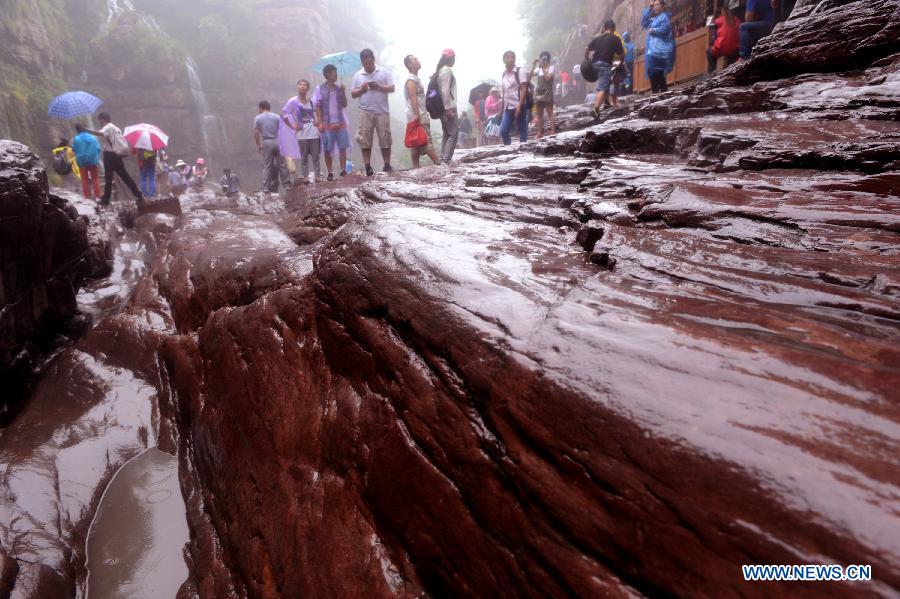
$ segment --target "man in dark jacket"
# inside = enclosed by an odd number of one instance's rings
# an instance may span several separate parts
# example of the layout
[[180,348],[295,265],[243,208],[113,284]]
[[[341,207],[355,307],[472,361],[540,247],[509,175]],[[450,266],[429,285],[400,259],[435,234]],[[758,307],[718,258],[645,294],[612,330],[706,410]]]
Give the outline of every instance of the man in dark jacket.
[[615,33],[615,24],[611,19],[604,22],[600,35],[592,40],[585,50],[585,59],[591,59],[597,75],[597,95],[592,112],[595,118],[599,119],[600,107],[604,105],[608,95],[612,99],[615,95],[612,85],[612,64],[616,57],[625,57],[625,49],[620,38]]

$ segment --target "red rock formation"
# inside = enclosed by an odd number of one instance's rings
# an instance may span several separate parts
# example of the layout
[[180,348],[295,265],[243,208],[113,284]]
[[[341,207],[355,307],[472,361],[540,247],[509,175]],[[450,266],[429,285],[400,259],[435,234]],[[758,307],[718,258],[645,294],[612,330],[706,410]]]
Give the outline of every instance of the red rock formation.
[[[898,519],[900,424],[896,390],[900,384],[900,236],[896,79],[900,59],[888,56],[859,71],[801,76],[739,88],[728,78],[650,101],[581,132],[585,110],[561,114],[563,134],[524,146],[480,149],[462,156],[458,164],[295,193],[285,200],[194,201],[158,253],[127,309],[58,359],[114,365],[149,391],[113,403],[119,411],[161,402],[161,443],[178,447],[192,533],[189,550],[193,573],[182,596],[324,597],[737,595],[889,597],[900,593],[900,523]],[[42,438],[21,455],[4,435],[0,459],[9,473],[34,472],[36,496],[3,496],[0,588],[36,579],[70,588],[79,581],[76,519],[47,524],[60,499],[40,503],[54,470],[32,456],[60,455],[58,437]],[[872,564],[875,581],[862,583],[774,583],[752,588],[742,580],[740,564]],[[148,441],[104,421],[99,438],[112,437],[121,456]],[[40,402],[55,388],[92,398],[58,368],[42,382]],[[69,513],[86,514],[104,476],[94,476]],[[34,406],[9,430],[24,439],[40,408]],[[36,529],[49,537],[37,551],[26,542]]]
[[[166,346],[182,402],[182,426],[230,567],[251,596],[289,596],[301,590],[325,596],[445,594],[624,596],[634,594],[720,595],[748,593],[738,567],[744,563],[870,563],[879,574],[873,583],[841,586],[842,595],[889,595],[897,591],[900,526],[893,512],[900,474],[890,457],[898,451],[897,384],[898,238],[896,162],[900,149],[886,119],[896,118],[896,103],[862,93],[849,103],[812,101],[809,89],[876,85],[897,63],[859,75],[806,77],[752,89],[719,88],[646,106],[651,121],[633,119],[515,149],[486,149],[464,159],[468,166],[367,184],[356,191],[303,201],[284,227],[309,242],[349,213],[359,212],[316,249],[312,274],[248,304],[214,311],[194,335]],[[770,584],[768,594],[814,597],[829,592],[825,585]],[[206,305],[211,291],[182,285],[167,292],[181,303]]]
[[96,267],[88,261],[92,251],[87,239],[87,225],[68,202],[48,193],[47,179],[41,163],[26,147],[15,142],[3,141],[0,145],[0,309],[0,386],[5,390],[0,401],[0,420],[6,420],[6,411],[21,399],[22,388],[35,359],[76,312],[76,294],[86,274]]

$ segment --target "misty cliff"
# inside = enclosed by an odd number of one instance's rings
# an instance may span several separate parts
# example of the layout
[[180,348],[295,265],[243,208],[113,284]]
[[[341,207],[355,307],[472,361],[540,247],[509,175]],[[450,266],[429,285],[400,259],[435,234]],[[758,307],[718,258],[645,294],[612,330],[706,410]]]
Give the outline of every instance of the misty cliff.
[[189,160],[208,155],[216,166],[234,163],[240,168],[240,157],[250,158],[256,168],[250,123],[259,99],[269,99],[275,107],[292,95],[297,78],[314,76],[308,68],[323,54],[377,43],[377,37],[366,29],[371,20],[368,11],[343,0],[320,0],[299,4],[282,0],[231,1],[184,3],[167,0],[0,0],[0,137],[24,142],[45,158],[60,137],[71,137],[69,123],[46,116],[47,103],[56,95],[71,89],[84,89],[104,99],[104,107],[120,125],[150,121],[172,134],[172,155]]

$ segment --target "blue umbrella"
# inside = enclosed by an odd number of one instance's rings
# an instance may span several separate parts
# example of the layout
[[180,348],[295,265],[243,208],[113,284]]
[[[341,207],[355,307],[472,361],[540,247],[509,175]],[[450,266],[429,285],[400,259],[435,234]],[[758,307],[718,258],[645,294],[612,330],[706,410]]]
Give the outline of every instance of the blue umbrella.
[[343,77],[354,74],[362,67],[358,53],[345,51],[323,56],[319,60],[312,68],[313,72],[321,73],[324,68],[327,64],[332,64],[337,68],[337,72],[340,77]]
[[53,117],[64,119],[71,119],[79,116],[92,115],[104,101],[84,91],[74,91],[65,93],[55,98],[49,103],[48,110],[48,114]]

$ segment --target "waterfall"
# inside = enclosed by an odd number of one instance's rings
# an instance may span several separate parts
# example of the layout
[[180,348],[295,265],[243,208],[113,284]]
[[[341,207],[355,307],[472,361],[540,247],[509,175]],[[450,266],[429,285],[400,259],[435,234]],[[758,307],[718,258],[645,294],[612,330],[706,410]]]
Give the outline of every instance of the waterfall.
[[134,13],[137,17],[139,22],[146,27],[156,36],[161,34],[161,30],[158,24],[153,17],[143,12],[136,9],[131,0],[107,0],[108,17],[107,18],[107,27],[111,26],[114,19],[120,14],[127,12]]
[[108,14],[107,24],[110,24],[114,18],[125,10],[135,10],[130,0],[123,0],[124,7],[120,4],[119,0],[107,0]]
[[208,100],[203,87],[196,64],[189,55],[185,61],[191,93],[193,97],[196,112],[201,119],[201,130],[207,159],[211,158],[213,151],[219,151],[227,156],[228,150],[228,139],[223,120],[218,116],[211,113]]

